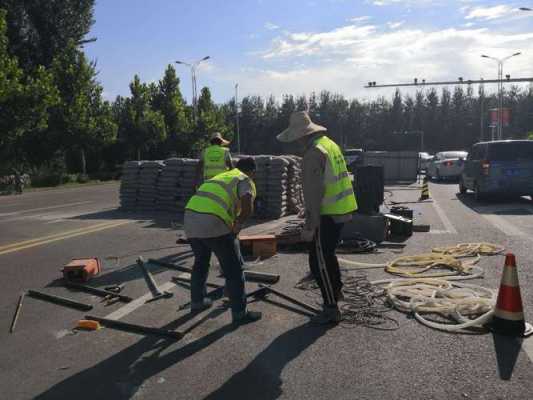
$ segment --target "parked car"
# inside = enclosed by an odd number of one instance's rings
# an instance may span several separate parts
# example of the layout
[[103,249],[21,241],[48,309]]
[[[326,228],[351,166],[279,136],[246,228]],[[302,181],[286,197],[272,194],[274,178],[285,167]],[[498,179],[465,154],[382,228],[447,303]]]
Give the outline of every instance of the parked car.
[[503,194],[513,196],[533,195],[533,140],[507,140],[503,141],[481,142],[474,145],[466,161],[464,170],[459,183],[459,192],[464,194],[468,190],[473,190],[477,199],[481,199],[490,194]]
[[437,180],[443,179],[458,178],[461,176],[464,166],[464,161],[467,157],[468,153],[464,151],[448,151],[437,153],[433,159],[428,164],[426,174],[431,178]]
[[419,171],[427,171],[427,168],[429,163],[433,158],[433,156],[426,152],[419,152]]

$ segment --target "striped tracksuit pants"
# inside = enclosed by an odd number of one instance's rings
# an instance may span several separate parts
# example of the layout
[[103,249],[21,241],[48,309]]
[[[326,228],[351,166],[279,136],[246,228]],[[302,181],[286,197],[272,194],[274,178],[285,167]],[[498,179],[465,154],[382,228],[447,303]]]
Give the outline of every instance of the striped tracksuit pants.
[[343,224],[335,223],[332,217],[328,216],[321,216],[320,226],[317,230],[314,239],[310,244],[309,251],[309,263],[311,271],[320,288],[325,305],[328,306],[336,305],[339,294],[342,288],[342,284],[339,265],[335,251],[339,243]]

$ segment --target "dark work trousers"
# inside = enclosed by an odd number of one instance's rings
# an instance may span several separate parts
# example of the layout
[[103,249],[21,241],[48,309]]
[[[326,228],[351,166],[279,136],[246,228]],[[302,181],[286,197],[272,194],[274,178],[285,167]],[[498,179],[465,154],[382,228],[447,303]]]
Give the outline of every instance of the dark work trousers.
[[246,311],[246,304],[242,258],[239,247],[239,242],[235,235],[233,233],[222,236],[202,239],[194,238],[190,239],[190,244],[195,258],[191,276],[191,299],[193,303],[201,303],[206,293],[206,283],[208,276],[211,256],[213,252],[218,259],[225,279],[232,312],[234,316],[239,317]]
[[[338,246],[343,225],[342,223],[338,224],[334,222],[333,218],[329,216],[321,216],[320,225],[309,248],[309,263],[311,271],[320,288],[325,305],[328,306],[336,305],[342,286],[339,264],[336,254],[336,247]],[[320,240],[316,240],[319,236]]]

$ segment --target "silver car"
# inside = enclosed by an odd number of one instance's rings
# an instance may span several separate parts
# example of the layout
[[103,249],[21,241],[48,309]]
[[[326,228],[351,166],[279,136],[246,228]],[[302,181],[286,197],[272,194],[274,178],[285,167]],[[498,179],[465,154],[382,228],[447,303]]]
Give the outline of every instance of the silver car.
[[468,153],[464,151],[448,151],[437,153],[433,159],[429,163],[427,169],[427,176],[435,180],[457,178],[461,176]]

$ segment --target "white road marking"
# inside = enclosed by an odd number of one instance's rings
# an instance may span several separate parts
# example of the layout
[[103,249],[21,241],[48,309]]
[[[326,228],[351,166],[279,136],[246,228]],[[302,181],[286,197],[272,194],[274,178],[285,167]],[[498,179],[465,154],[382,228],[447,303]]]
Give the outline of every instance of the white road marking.
[[[144,295],[128,303],[122,307],[118,309],[103,318],[109,319],[118,320],[129,314],[137,309],[143,305],[149,300],[153,297],[150,291]],[[167,291],[171,289],[176,285],[172,282],[167,282],[157,287],[162,291]]]
[[446,234],[451,233],[446,230],[430,230],[429,233],[432,234]]
[[432,204],[434,208],[446,229],[447,230],[443,232],[441,231],[432,231],[435,232],[444,233],[457,234],[457,231],[454,227],[451,222],[448,218],[445,213],[442,209],[438,204],[435,198],[433,198],[433,200]]
[[30,212],[47,210],[54,209],[70,207],[72,206],[85,204],[92,203],[92,201],[84,201],[80,202],[70,203],[58,205],[45,207],[30,209],[23,210],[5,213],[0,213],[0,217],[6,216],[10,216],[22,214]]

